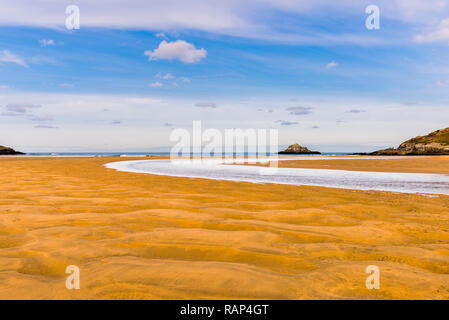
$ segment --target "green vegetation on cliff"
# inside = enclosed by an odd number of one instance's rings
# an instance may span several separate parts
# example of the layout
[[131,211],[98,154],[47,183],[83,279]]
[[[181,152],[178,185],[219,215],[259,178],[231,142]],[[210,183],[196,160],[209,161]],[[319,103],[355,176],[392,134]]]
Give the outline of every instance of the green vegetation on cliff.
[[449,155],[449,127],[447,128],[438,130],[424,136],[419,136],[408,140],[400,144],[398,148],[391,148],[383,150],[376,151],[369,154],[370,155]]
[[449,127],[447,128],[435,131],[425,136],[419,136],[411,139],[407,141],[402,144],[401,145],[409,143],[420,144],[425,144],[423,145],[434,143],[436,143],[444,145],[449,145]]

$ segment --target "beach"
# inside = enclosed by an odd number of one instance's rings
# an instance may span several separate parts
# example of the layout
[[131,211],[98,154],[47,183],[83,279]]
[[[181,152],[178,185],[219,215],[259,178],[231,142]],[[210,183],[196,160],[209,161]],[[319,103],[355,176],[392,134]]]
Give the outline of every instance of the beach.
[[[0,299],[449,299],[449,196],[441,195],[434,196],[380,191],[366,191],[318,187],[224,181],[122,172],[106,168],[104,164],[135,158],[103,157],[1,157],[0,162],[2,181],[0,189]],[[449,157],[426,157],[421,159],[378,159],[294,161],[280,161],[280,167],[448,174]],[[65,285],[66,277],[65,270],[69,264],[80,268],[80,290],[68,290]],[[365,283],[367,276],[365,268],[374,264],[380,268],[380,290],[367,290]]]
[[331,169],[357,171],[384,172],[409,173],[434,173],[449,174],[449,156],[431,156],[409,157],[403,157],[399,159],[393,156],[388,157],[376,157],[382,160],[372,158],[374,157],[363,157],[363,156],[358,159],[346,160],[339,159],[327,160],[319,160],[307,161],[303,160],[291,161],[279,161],[277,166],[285,168],[296,168]]

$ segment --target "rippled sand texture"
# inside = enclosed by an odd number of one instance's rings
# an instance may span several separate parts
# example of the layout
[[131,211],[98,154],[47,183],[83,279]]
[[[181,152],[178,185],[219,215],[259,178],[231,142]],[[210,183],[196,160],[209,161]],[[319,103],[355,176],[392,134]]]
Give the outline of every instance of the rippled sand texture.
[[[199,299],[207,298],[334,299],[449,298],[449,196],[432,197],[384,192],[369,192],[313,187],[243,183],[158,176],[121,172],[104,168],[103,164],[122,159],[113,158],[0,158],[0,298],[85,299]],[[381,273],[381,290],[368,290],[365,286],[365,267],[372,264],[379,266]],[[81,290],[65,289],[65,267],[72,264],[81,268]]]

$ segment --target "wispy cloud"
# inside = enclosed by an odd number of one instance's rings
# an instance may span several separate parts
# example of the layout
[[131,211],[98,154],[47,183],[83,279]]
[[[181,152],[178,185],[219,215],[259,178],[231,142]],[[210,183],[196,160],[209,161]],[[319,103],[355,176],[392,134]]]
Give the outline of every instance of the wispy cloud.
[[329,62],[326,66],[327,70],[328,69],[334,68],[338,66],[338,63],[334,62],[336,61],[333,61]]
[[49,40],[43,39],[38,42],[40,43],[42,47],[53,45],[55,45],[55,44],[54,40]]
[[[335,30],[328,32],[314,32],[302,24],[296,23],[286,23],[287,28],[279,28],[279,17],[286,13],[291,20],[294,16],[298,22],[300,18],[318,16],[324,28],[329,21],[322,18],[324,14],[350,17],[362,23],[362,19],[366,2],[362,1],[354,3],[354,0],[331,1],[327,0],[301,1],[289,0],[229,0],[225,1],[183,0],[159,1],[128,0],[126,6],[120,5],[120,1],[100,0],[77,0],[76,2],[82,9],[82,22],[84,26],[129,29],[158,30],[195,30],[242,37],[263,39],[275,41],[330,44],[328,43],[369,43],[374,36],[352,32],[344,34],[336,34]],[[8,10],[0,11],[0,24],[7,25],[41,27],[63,27],[64,23],[59,6],[55,5],[58,0],[50,0],[43,2],[24,0],[16,0],[8,2]],[[377,0],[375,4],[382,8],[382,18],[401,22],[421,24],[425,21],[431,21],[447,12],[446,0]],[[165,39],[165,34],[158,32],[157,36]]]
[[40,116],[32,115],[28,115],[27,118],[28,120],[41,122],[46,121],[52,121],[53,119],[52,117],[48,116]]
[[435,30],[434,30],[430,32],[418,35],[415,37],[415,41],[419,43],[443,42],[447,42],[449,45],[449,18],[442,20]]
[[19,113],[24,113],[28,110],[26,109],[34,109],[41,108],[41,105],[31,104],[9,104],[5,106],[8,111]]
[[41,108],[41,105],[33,104],[9,104],[5,106],[6,112],[2,112],[2,116],[18,117],[22,117],[31,121],[38,122],[51,121],[54,119],[50,116],[41,116],[33,114],[30,114],[28,111],[32,109],[37,109]]
[[204,48],[198,49],[193,45],[183,40],[177,40],[173,42],[168,42],[163,40],[156,49],[152,51],[150,50],[145,51],[144,54],[148,56],[150,61],[159,60],[179,60],[185,63],[194,63],[198,62],[207,56],[207,52]]
[[213,102],[199,102],[201,103],[196,103],[195,105],[196,107],[207,108],[215,108],[218,106]]
[[167,39],[168,41],[168,37],[163,33],[158,33],[154,36],[161,38]]
[[22,116],[23,114],[18,113],[14,112],[10,112],[6,111],[8,112],[3,112],[2,111],[1,116],[5,116],[12,117]]
[[49,125],[37,125],[35,126],[34,127],[34,128],[43,129],[58,129],[58,127]]
[[297,122],[293,122],[285,120],[278,120],[274,122],[281,124],[279,125],[286,126],[296,125],[299,123]]
[[312,109],[314,108],[309,107],[305,107],[299,106],[297,107],[290,107],[285,109],[288,111],[290,111],[289,114],[294,115],[306,115],[312,113]]
[[0,54],[0,62],[9,63],[14,63],[21,66],[26,67],[28,67],[28,65],[23,59],[23,58],[15,54],[14,54],[7,50],[2,50]]
[[365,110],[359,109],[349,109],[351,110],[347,110],[346,113],[350,113],[357,114],[366,112]]
[[147,86],[154,88],[158,88],[163,86],[163,83],[159,82],[153,82],[155,83],[151,83]]

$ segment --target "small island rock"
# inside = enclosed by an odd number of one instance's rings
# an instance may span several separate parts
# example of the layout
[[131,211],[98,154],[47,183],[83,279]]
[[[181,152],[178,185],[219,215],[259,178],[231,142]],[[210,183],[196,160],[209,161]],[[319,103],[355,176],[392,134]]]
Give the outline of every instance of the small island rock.
[[293,144],[288,147],[288,148],[284,150],[279,152],[278,154],[321,154],[320,152],[316,151],[311,151],[306,147],[301,146],[298,144]]

